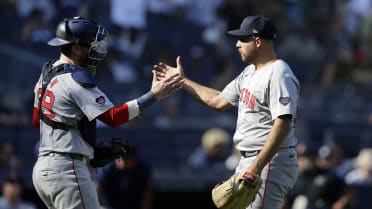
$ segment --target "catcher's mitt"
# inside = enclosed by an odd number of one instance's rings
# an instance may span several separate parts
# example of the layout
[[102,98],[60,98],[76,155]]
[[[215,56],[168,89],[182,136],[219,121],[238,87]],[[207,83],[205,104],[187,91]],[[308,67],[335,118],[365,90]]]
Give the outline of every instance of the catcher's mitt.
[[94,168],[103,167],[114,160],[120,158],[124,158],[127,154],[128,153],[130,148],[128,144],[124,144],[122,143],[120,138],[111,138],[113,139],[108,139],[100,140],[96,146],[94,148],[94,157],[93,159],[89,161],[89,165]]
[[217,208],[226,209],[245,209],[254,201],[260,187],[261,187],[262,181],[261,177],[247,171],[243,173],[236,173],[226,181],[223,182],[215,186],[215,187],[212,191],[212,199]]

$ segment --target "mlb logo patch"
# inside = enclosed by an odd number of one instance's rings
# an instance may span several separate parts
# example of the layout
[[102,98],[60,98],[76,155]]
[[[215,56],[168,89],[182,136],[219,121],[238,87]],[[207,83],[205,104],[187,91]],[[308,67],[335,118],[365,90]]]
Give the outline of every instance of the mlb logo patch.
[[288,97],[280,97],[279,100],[280,103],[285,106],[289,104],[290,102],[290,98]]
[[101,97],[96,98],[96,103],[100,104],[104,104],[105,102],[105,98],[103,96],[99,96]]

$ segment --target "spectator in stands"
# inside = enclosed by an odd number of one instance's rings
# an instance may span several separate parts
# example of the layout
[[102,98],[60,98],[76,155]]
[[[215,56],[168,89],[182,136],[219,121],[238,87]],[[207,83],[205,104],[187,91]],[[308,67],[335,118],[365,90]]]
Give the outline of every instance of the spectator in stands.
[[195,45],[190,48],[186,62],[190,65],[190,70],[188,73],[189,78],[197,82],[202,83],[209,83],[211,78],[214,76],[215,72],[214,73],[215,68],[213,67],[213,63],[209,62],[208,55],[205,51],[204,47],[201,45]]
[[9,176],[16,174],[19,169],[21,165],[21,162],[18,156],[16,156],[14,149],[15,149],[12,143],[8,142],[3,142],[0,146],[0,183],[4,180]]
[[100,195],[105,195],[102,199],[106,199],[110,207],[119,209],[151,209],[152,207],[154,193],[151,167],[148,167],[144,161],[140,159],[139,153],[136,147],[132,147],[127,157],[123,160],[117,160],[102,172],[98,177],[98,190]]
[[300,168],[299,176],[292,190],[288,194],[283,204],[282,208],[311,209],[316,209],[333,208],[342,198],[348,189],[345,184],[344,181],[337,176],[334,168],[340,163],[339,148],[336,144],[331,144],[329,145],[325,145],[319,148],[317,156],[313,156],[311,152],[299,153],[299,170]]
[[201,32],[198,29],[194,30],[185,20],[186,4],[191,1],[179,0],[152,0],[148,2],[148,10],[147,19],[148,23],[146,29],[147,36],[148,40],[148,46],[155,49],[155,50],[160,47],[169,46],[178,51],[181,46],[181,50],[185,50],[194,44],[190,43],[190,41]]
[[368,184],[372,186],[372,148],[366,148],[361,150],[355,160],[355,168],[346,175],[345,179],[348,184],[354,185],[358,185]]
[[[116,83],[125,84],[135,85],[137,81],[138,83],[139,77],[139,73],[137,68],[136,70],[136,63],[134,63],[129,59],[124,58],[122,53],[118,47],[117,47],[112,50],[110,57],[111,58],[109,68],[111,72],[112,76],[111,80],[113,79]],[[103,74],[105,73],[107,74],[108,72],[101,73]]]
[[372,61],[369,59],[368,58],[366,52],[365,55],[357,64],[353,70],[351,76],[353,83],[358,84],[372,84]]
[[309,172],[314,168],[315,164],[314,160],[316,155],[316,151],[315,153],[309,146],[304,143],[299,143],[296,147],[296,151],[298,155],[298,167],[300,175]]
[[303,23],[296,33],[289,34],[281,42],[278,47],[278,53],[280,57],[283,57],[288,60],[288,63],[293,65],[294,72],[302,85],[314,72],[316,64],[321,62],[325,55],[323,46],[320,45],[316,40],[310,26]]
[[182,124],[182,120],[180,120],[180,109],[179,100],[175,95],[162,103],[161,110],[161,114],[157,114],[154,120],[154,126],[163,129],[180,128],[185,124]]
[[343,1],[344,7],[344,18],[345,26],[347,30],[348,34],[344,34],[352,38],[360,35],[359,32],[360,22],[369,15],[372,8],[372,2],[367,0],[353,0],[349,1]]
[[365,148],[360,151],[358,155],[354,161],[355,168],[346,175],[345,181],[352,189],[350,192],[345,194],[344,201],[340,203],[339,209],[340,207],[341,209],[344,205],[349,204],[353,205],[354,208],[363,209],[370,208],[370,195],[372,192],[372,148]]
[[213,169],[217,171],[224,171],[225,169],[224,163],[227,158],[227,150],[229,142],[231,138],[230,134],[226,131],[220,128],[212,128],[205,131],[202,137],[202,142],[201,146],[197,147],[195,151],[189,156],[189,160],[188,162],[191,167],[196,168],[206,168]]
[[4,126],[8,128],[21,127],[30,127],[30,117],[24,113],[24,103],[20,102],[20,101],[16,96],[9,92],[4,90],[0,89],[0,125]]
[[43,16],[43,11],[42,11],[38,9],[34,9],[31,13],[27,19],[27,20],[23,26],[22,31],[22,41],[27,42],[40,43],[44,43],[52,38],[52,31],[48,24],[44,21]]
[[130,0],[110,0],[111,6],[110,12],[112,22],[116,27],[116,31],[114,31],[116,38],[117,43],[120,48],[122,52],[135,58],[139,58],[143,54],[144,48],[146,42],[146,38],[144,32],[147,25],[147,21],[146,17],[147,13],[147,0],[138,0],[134,1]]
[[27,202],[21,199],[23,187],[23,183],[21,179],[13,177],[14,178],[9,178],[3,182],[2,187],[2,197],[0,197],[0,208],[3,209],[36,209],[35,205],[31,202]]
[[334,85],[357,84],[361,84],[372,83],[372,65],[370,52],[372,51],[368,44],[364,44],[358,39],[353,39],[350,43],[337,50],[335,58],[327,61],[324,68],[321,79],[323,84],[330,86]]
[[55,7],[54,0],[18,0],[14,2],[16,2],[17,10],[18,14],[21,19],[27,19],[28,16],[36,9],[42,11],[43,11],[43,19],[47,21],[48,21],[54,16],[56,11]]
[[[16,9],[16,2],[13,0],[3,0],[1,1],[0,2],[0,26],[1,28],[5,28],[9,26],[9,20],[12,20],[12,25],[11,30],[9,30],[5,33],[0,33],[0,40],[1,42],[5,40],[9,43],[10,42],[14,40],[17,42],[18,37],[14,37],[14,35],[18,32],[19,28],[14,26],[13,24],[17,24],[18,18],[17,12]],[[14,30],[18,30],[15,33]],[[1,57],[0,60],[2,61]]]
[[238,166],[241,156],[239,149],[238,151],[234,146],[231,154],[225,161],[225,168],[230,171],[234,171],[237,166]]
[[20,127],[30,127],[30,118],[26,115],[22,113],[20,113],[10,112],[6,110],[5,111],[0,108],[0,125],[5,125],[3,126],[11,128]]
[[223,6],[218,11],[221,16],[223,16],[227,23],[227,28],[228,30],[232,30],[238,27],[241,23],[241,18],[247,15],[248,14],[253,14],[258,12],[256,11],[257,3],[259,2],[251,1],[231,0],[227,0]]
[[[58,16],[61,17],[56,19],[64,18],[68,17],[81,16],[85,18],[89,18],[89,14],[88,7],[90,6],[94,6],[93,2],[92,1],[82,0],[53,0],[54,3],[58,11]],[[87,5],[90,3],[92,3],[92,5]]]
[[185,1],[186,5],[185,6],[186,12],[185,16],[187,20],[203,28],[205,28],[209,26],[214,23],[217,19],[217,12],[222,6],[225,2],[226,0],[203,1],[196,0],[193,1]]
[[331,59],[326,63],[322,73],[321,80],[322,84],[326,86],[331,86],[337,84],[346,84],[351,82],[351,75],[353,70],[354,62],[352,54],[350,47],[343,47],[336,52],[336,56],[335,59]]
[[212,78],[210,82],[212,88],[218,89],[222,89],[232,80],[233,80],[236,75],[236,69],[238,68],[235,63],[231,60],[218,59],[221,61],[217,61],[216,66],[217,66],[216,73]]

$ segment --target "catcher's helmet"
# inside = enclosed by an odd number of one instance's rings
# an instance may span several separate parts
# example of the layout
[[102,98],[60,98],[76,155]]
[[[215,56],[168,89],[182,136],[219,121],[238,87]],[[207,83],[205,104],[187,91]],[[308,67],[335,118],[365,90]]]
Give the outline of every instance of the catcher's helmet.
[[56,32],[56,37],[47,42],[52,46],[60,46],[68,44],[81,44],[90,45],[90,43],[94,41],[97,32],[100,25],[93,21],[79,17],[72,18],[68,18],[64,19],[58,24]]
[[68,44],[76,44],[85,45],[90,47],[89,52],[89,61],[88,66],[92,68],[92,72],[95,73],[95,68],[98,62],[104,59],[105,55],[107,54],[108,42],[108,33],[106,29],[101,25],[94,21],[82,18],[83,17],[76,17],[72,18],[67,18],[63,20],[58,24],[56,32],[56,37],[47,42],[52,46],[60,46]]

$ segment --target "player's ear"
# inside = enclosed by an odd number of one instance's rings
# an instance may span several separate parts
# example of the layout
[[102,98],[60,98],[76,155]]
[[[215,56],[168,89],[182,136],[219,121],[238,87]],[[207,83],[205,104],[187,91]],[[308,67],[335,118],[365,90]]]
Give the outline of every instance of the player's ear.
[[254,36],[254,38],[253,38],[255,43],[257,47],[260,47],[262,44],[262,39],[260,37],[256,36]]

